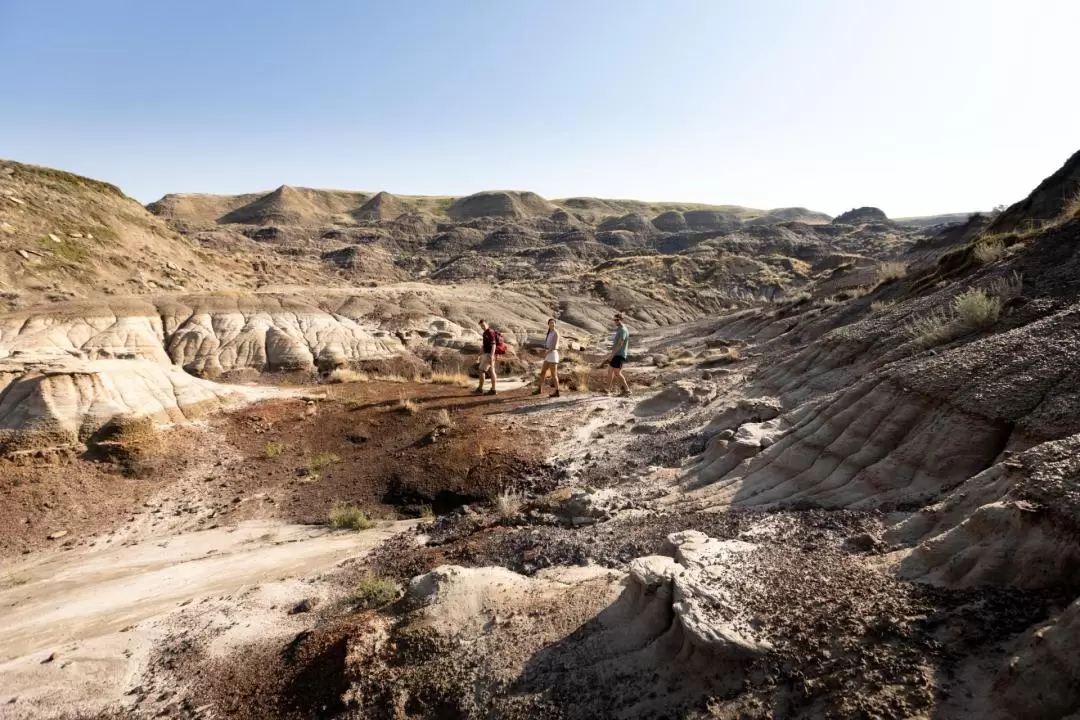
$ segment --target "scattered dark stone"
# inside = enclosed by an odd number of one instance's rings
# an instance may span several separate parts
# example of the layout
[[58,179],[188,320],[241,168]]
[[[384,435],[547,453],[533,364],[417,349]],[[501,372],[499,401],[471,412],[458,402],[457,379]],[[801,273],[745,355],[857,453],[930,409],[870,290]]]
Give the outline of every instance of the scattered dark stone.
[[318,598],[305,598],[298,603],[289,610],[288,614],[292,615],[310,612],[313,608],[317,606],[320,602]]

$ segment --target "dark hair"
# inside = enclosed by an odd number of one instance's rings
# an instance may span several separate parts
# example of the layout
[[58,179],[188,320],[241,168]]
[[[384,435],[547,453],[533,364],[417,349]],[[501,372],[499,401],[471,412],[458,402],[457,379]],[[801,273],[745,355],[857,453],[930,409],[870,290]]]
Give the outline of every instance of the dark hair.
[[556,319],[552,317],[549,317],[548,320],[549,323],[553,323],[556,322]]
[[486,319],[480,319],[479,322],[479,324],[487,324],[487,323]]

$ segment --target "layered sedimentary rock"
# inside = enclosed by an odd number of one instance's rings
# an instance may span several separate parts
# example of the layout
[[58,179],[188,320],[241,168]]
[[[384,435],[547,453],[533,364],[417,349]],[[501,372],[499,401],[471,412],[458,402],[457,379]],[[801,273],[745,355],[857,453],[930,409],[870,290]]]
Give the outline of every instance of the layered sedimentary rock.
[[140,359],[106,359],[90,360],[83,357],[19,354],[0,362],[0,455],[10,456],[56,450],[80,452],[92,443],[95,434],[116,417],[147,417],[162,423],[186,421],[229,404],[265,396],[269,390],[226,385],[192,377],[176,366]]

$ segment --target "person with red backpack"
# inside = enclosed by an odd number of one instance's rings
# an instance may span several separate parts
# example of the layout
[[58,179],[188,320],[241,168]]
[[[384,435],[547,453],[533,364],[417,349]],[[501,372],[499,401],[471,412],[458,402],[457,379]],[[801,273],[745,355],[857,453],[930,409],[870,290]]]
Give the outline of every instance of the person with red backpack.
[[489,326],[486,320],[481,319],[479,323],[483,333],[482,343],[482,352],[478,359],[479,371],[479,384],[474,392],[479,395],[484,393],[484,383],[485,375],[489,373],[491,380],[491,387],[487,394],[496,396],[497,392],[496,386],[497,378],[495,363],[496,356],[506,354],[507,347],[501,334]]

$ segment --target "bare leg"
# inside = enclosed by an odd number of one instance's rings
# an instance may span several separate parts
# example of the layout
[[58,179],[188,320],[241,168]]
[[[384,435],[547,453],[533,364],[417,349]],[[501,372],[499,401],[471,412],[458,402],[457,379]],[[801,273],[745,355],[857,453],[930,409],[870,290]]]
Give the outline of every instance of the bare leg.
[[630,389],[626,379],[623,374],[621,369],[614,369],[614,374],[620,381],[625,392],[628,394],[630,393]]
[[555,393],[558,394],[560,390],[558,372],[558,365],[553,363],[550,368],[550,374],[554,383]]
[[492,361],[489,370],[491,382],[491,391],[496,391],[496,386],[497,377],[494,360]]
[[538,381],[538,385],[535,391],[535,394],[539,394],[543,389],[545,376],[547,375],[551,367],[551,364],[545,361],[542,365],[539,375]]
[[608,371],[607,386],[606,390],[609,394],[611,392],[613,384],[616,371],[615,367],[609,367]]

